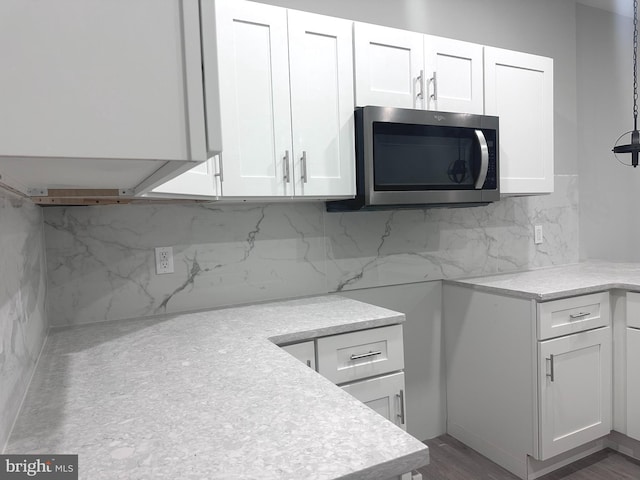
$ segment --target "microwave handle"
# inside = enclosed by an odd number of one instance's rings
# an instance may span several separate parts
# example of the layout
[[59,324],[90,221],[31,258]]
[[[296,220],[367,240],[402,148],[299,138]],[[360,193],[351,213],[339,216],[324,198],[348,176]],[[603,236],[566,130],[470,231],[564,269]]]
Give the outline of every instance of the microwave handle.
[[486,179],[488,171],[489,161],[489,155],[487,143],[484,134],[481,130],[475,130],[475,134],[478,141],[481,157],[481,161],[480,170],[477,179],[475,183],[475,189],[482,189]]

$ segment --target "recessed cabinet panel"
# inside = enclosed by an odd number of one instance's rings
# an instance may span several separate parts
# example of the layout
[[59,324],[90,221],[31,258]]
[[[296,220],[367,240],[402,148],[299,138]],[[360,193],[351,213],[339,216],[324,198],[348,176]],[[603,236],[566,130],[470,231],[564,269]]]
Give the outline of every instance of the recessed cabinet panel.
[[355,194],[354,155],[352,22],[328,17],[290,10],[288,14],[289,34],[290,68],[294,157],[295,196],[328,196],[334,195],[347,196]]
[[553,147],[553,59],[485,46],[485,114],[500,116],[500,154],[501,182],[500,189],[502,194],[520,194],[549,193],[553,191]]
[[539,364],[540,456],[539,460],[544,460],[605,435],[611,431],[611,400],[612,376],[611,367],[611,327],[598,329],[545,341],[539,343]]
[[484,110],[483,69],[483,49],[481,45],[440,37],[425,35],[424,40],[425,58],[426,94],[425,98],[427,109],[452,112],[482,114]]
[[216,21],[219,63],[220,99],[223,150],[221,157],[223,169],[222,194],[226,196],[255,196],[292,195],[293,185],[283,180],[289,166],[285,165],[292,153],[287,28],[287,17],[285,9],[257,3],[228,0],[217,0],[216,5]]
[[356,23],[354,29],[356,85],[356,106],[369,105],[408,108],[423,108],[422,100],[416,96],[420,91],[420,77],[424,62],[423,55],[423,34],[362,23]]
[[632,328],[627,328],[627,380],[626,384],[627,390],[627,435],[630,437],[640,441],[640,330]]

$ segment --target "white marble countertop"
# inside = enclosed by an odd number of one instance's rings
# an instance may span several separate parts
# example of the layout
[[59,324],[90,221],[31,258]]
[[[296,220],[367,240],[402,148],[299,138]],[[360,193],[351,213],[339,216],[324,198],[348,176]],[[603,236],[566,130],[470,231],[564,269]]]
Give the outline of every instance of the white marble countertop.
[[538,269],[529,271],[456,280],[444,280],[448,284],[456,284],[470,287],[479,290],[544,301],[614,289],[622,289],[632,291],[640,291],[640,263],[618,263],[594,260],[576,264]]
[[51,329],[5,453],[79,454],[80,479],[295,479],[387,479],[428,463],[427,447],[273,344],[403,322],[403,314],[337,296],[320,297],[187,314]]

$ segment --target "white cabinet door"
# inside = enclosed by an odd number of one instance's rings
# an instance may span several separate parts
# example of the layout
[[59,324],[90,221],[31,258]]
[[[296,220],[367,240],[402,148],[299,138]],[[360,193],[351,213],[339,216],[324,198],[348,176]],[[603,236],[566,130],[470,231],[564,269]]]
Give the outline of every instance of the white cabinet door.
[[476,44],[436,36],[424,35],[425,64],[425,93],[426,109],[433,110],[465,113],[482,114],[484,110],[483,69],[483,46]]
[[292,121],[293,126],[294,178],[296,196],[351,196],[355,194],[355,161],[353,111],[354,107],[353,88],[352,22],[324,16],[289,10],[288,15]]
[[[206,160],[203,88],[201,70],[199,15],[197,2],[177,2],[173,0],[138,0],[130,2],[114,2],[99,0],[58,0],[54,2],[31,0],[3,0],[0,4],[0,56],[2,63],[0,98],[0,154],[13,157],[41,157],[144,160]],[[39,167],[46,169],[55,162],[43,162]],[[78,172],[69,172],[76,178]]]
[[539,428],[540,460],[544,460],[608,434],[611,430],[612,412],[612,364],[611,327],[605,327],[589,331],[545,341],[538,344],[538,384],[540,424]]
[[500,116],[500,189],[502,194],[532,194],[553,192],[554,178],[553,111],[553,59],[490,47],[485,47],[485,114]]
[[146,197],[178,197],[182,196],[192,198],[196,197],[205,199],[216,198],[218,194],[219,183],[216,168],[217,156],[215,156],[171,180],[153,189]]
[[344,390],[404,430],[406,430],[405,405],[404,398],[404,373],[400,372],[393,374],[361,381],[342,386]]
[[632,438],[640,441],[640,330],[632,328],[627,328],[627,430],[627,435]]
[[315,353],[315,346],[313,340],[309,341],[293,344],[280,347],[291,355],[314,370],[316,370]]
[[[223,172],[221,187],[223,196],[284,196],[293,194],[293,184],[291,180],[291,123],[286,9],[265,4],[232,0],[217,0],[215,15],[217,51],[207,51],[207,43],[204,52],[205,57],[218,55],[218,72],[213,65],[205,63],[205,79],[216,76],[219,80],[223,151],[221,157]],[[206,16],[203,22],[214,22],[214,18]]]
[[421,90],[421,71],[424,67],[423,42],[423,34],[363,23],[354,23],[354,38],[356,107],[369,105],[408,108],[424,108],[423,99],[417,97]]

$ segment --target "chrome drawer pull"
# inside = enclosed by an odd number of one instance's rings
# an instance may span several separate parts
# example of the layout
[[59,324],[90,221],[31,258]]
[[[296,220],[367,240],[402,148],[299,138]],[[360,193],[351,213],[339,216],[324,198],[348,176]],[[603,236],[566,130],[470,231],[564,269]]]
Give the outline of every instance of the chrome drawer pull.
[[582,318],[587,316],[590,315],[590,312],[581,312],[577,314],[571,314],[569,315],[571,319],[573,319]]
[[351,360],[355,360],[374,356],[383,354],[382,353],[382,351],[377,351],[375,352],[371,351],[367,352],[369,353],[359,354],[352,354],[350,358]]

